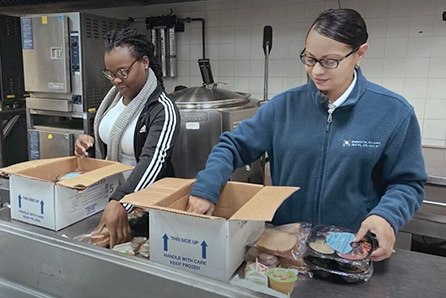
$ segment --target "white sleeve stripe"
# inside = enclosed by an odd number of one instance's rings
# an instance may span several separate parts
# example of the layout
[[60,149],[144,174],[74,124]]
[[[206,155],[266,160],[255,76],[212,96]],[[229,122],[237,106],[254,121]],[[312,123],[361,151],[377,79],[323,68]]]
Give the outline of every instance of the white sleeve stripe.
[[133,205],[129,203],[124,203],[122,204],[124,208],[127,212],[129,212],[133,209]]
[[167,109],[171,114],[170,123],[174,125],[172,126],[168,127],[173,129],[165,140],[164,143],[164,151],[163,149],[158,157],[160,160],[156,167],[154,167],[153,171],[149,173],[148,177],[146,178],[144,183],[143,184],[142,188],[145,188],[153,183],[159,174],[161,170],[167,154],[167,150],[171,148],[172,139],[174,134],[174,130],[176,125],[176,114],[175,114],[172,102],[168,99],[165,99],[165,103],[170,106],[171,109]]
[[162,131],[158,140],[154,154],[147,168],[136,187],[135,186],[134,192],[138,191],[145,187],[149,183],[153,183],[153,181],[156,177],[155,172],[159,173],[165,160],[165,156],[167,155],[167,151],[170,147],[171,142],[174,134],[176,123],[176,115],[173,106],[172,102],[164,96],[163,92],[158,99],[158,100],[163,106],[165,110],[165,118]]
[[160,102],[165,106],[169,114],[169,122],[171,125],[169,126],[170,132],[167,137],[164,141],[163,148],[164,148],[158,157],[161,161],[157,166],[150,174],[143,184],[142,189],[153,183],[161,170],[167,154],[167,151],[170,147],[173,136],[176,123],[176,117],[173,106],[172,102],[162,94]]
[[[165,119],[161,133],[157,143],[156,148],[149,165],[148,166],[146,170],[142,176],[139,182],[133,191],[137,191],[143,188],[144,182],[146,181],[147,177],[151,171],[154,171],[156,161],[157,162],[158,162],[158,158],[157,158],[159,154],[160,148],[164,140],[166,132],[167,132],[166,127],[170,118],[170,114],[166,109],[166,107],[164,103],[163,106],[165,110]],[[158,101],[162,103],[159,98],[158,97]]]
[[153,155],[150,163],[146,170],[142,176],[138,184],[134,190],[135,191],[141,190],[143,188],[148,176],[155,171],[156,168],[160,167],[159,160],[160,150],[163,145],[165,141],[166,136],[164,136],[168,133],[167,126],[170,121],[170,112],[167,108],[166,110],[166,105],[164,102],[164,98],[161,98],[161,94],[158,100],[163,106],[165,110],[165,119],[161,133],[157,143],[155,151]]
[[156,170],[151,173],[150,174],[148,178],[143,185],[143,188],[145,188],[153,183],[158,175],[162,168],[162,163],[164,163],[166,155],[168,150],[171,146],[172,140],[174,134],[176,123],[176,116],[173,105],[172,101],[167,98],[163,93],[161,96],[163,105],[166,104],[168,105],[167,111],[171,114],[171,118],[172,125],[168,129],[172,129],[165,142],[165,149],[161,152],[160,157],[162,161],[158,166]]

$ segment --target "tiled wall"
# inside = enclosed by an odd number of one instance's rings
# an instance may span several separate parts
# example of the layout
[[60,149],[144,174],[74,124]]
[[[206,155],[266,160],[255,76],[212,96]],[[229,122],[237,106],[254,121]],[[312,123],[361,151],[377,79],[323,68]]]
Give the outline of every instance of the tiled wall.
[[[307,82],[302,64],[298,61],[298,53],[303,48],[305,35],[314,18],[322,11],[328,8],[337,8],[340,1],[341,7],[357,9],[363,16],[368,26],[370,47],[362,64],[363,71],[369,79],[405,96],[415,108],[421,126],[424,145],[446,147],[446,23],[442,19],[442,14],[446,9],[446,0],[349,0],[331,1],[309,0],[215,0],[139,7],[116,8],[88,11],[92,13],[123,18],[132,17],[155,16],[169,13],[170,7],[178,17],[203,17],[206,21],[206,43],[207,55],[210,59],[215,80],[223,83],[222,88],[251,93],[256,98],[263,99],[264,73],[264,56],[262,48],[263,27],[270,24],[273,28],[273,45],[269,62],[269,98],[280,91]],[[201,47],[201,26],[199,22],[187,24],[185,32],[177,34],[178,76],[174,79],[166,79],[165,84],[168,91],[172,91],[176,85],[197,86],[201,85],[201,78],[197,61],[202,56]],[[144,28],[143,23],[136,23],[137,27]]]

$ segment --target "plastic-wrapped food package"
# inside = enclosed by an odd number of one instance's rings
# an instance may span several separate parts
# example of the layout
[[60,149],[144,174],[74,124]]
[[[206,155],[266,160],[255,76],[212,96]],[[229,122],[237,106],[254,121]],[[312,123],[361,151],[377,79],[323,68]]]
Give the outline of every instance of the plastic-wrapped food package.
[[146,258],[150,258],[150,244],[149,240],[145,240],[147,241],[141,245],[138,251],[138,254]]
[[275,227],[276,230],[293,234],[298,238],[298,244],[289,257],[279,257],[279,263],[281,267],[296,269],[303,273],[306,271],[303,267],[304,267],[304,262],[303,258],[307,248],[306,246],[306,242],[312,229],[312,225],[308,223],[293,223]]
[[119,244],[114,246],[112,250],[115,251],[132,256],[135,256],[135,252],[133,250],[130,242],[126,242],[126,243]]
[[256,284],[267,287],[268,285],[268,280],[267,273],[266,273],[269,268],[265,265],[256,261],[254,262],[248,262],[245,267],[245,279],[249,280],[256,283]]
[[267,227],[257,240],[249,246],[245,255],[245,259],[247,263],[245,269],[245,279],[256,283],[259,285],[268,285],[269,289],[274,289],[274,295],[288,295],[293,291],[296,280],[312,275],[305,266],[303,259],[306,249],[306,242],[311,230],[311,224],[305,223],[294,223],[281,226]]
[[278,256],[286,258],[292,255],[293,251],[297,250],[298,244],[298,238],[296,235],[285,232],[283,232],[273,228],[269,229],[266,229],[257,241],[255,245],[259,250]]
[[56,177],[56,182],[65,180],[66,179],[73,178],[81,175],[85,173],[85,171],[78,170],[76,169],[75,171],[60,175]]
[[[139,208],[135,208],[132,212],[128,214],[128,219],[132,234],[133,237],[139,239],[146,239],[139,245],[141,245],[147,240],[149,232],[148,225],[148,212]],[[86,234],[79,235],[73,238],[75,240],[103,247],[109,247],[110,235],[107,228],[105,227],[100,234],[93,235],[93,232]],[[148,248],[144,247],[142,255],[146,255],[148,258]],[[139,251],[134,250],[136,254]],[[126,239],[127,242],[131,239]]]
[[311,275],[308,270],[304,265],[303,257],[306,249],[306,242],[311,230],[311,224],[305,223],[293,223],[280,226],[271,227],[266,229],[252,246],[249,247],[245,255],[245,260],[248,262],[255,262],[256,260],[270,268],[280,267],[297,270],[300,274]]
[[101,232],[101,233],[93,235],[93,233],[85,234],[80,235],[73,238],[73,240],[81,241],[82,242],[92,244],[98,246],[104,247],[108,247],[109,245],[110,240],[110,236],[109,232],[107,228],[104,228]]
[[338,277],[347,282],[352,282],[367,281],[373,273],[373,266],[371,260],[371,253],[377,245],[376,240],[368,233],[360,242],[353,242],[355,235],[351,230],[340,228],[334,226],[318,225],[312,229],[311,233],[307,241],[307,249],[304,258],[306,266],[317,275],[324,277]]
[[134,253],[138,256],[138,255],[146,258],[149,258],[150,252],[149,253],[150,248],[150,244],[149,240],[145,237],[134,237],[131,242],[131,247]]

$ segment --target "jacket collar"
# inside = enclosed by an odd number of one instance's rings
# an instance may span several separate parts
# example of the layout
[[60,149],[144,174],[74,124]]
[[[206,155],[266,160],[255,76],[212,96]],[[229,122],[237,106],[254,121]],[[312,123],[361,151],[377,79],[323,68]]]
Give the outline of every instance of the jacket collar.
[[157,81],[157,85],[155,89],[151,94],[146,102],[146,106],[150,105],[152,102],[157,101],[160,95],[164,90],[159,81]]
[[[367,86],[367,79],[364,77],[360,68],[357,68],[357,80],[356,84],[346,100],[342,103],[340,107],[344,108],[345,107],[349,107],[355,105],[359,101],[363,94],[366,90]],[[312,94],[313,99],[317,105],[323,105],[324,107],[328,107],[328,97],[326,96],[318,90],[313,81],[309,81],[309,89],[311,96]]]

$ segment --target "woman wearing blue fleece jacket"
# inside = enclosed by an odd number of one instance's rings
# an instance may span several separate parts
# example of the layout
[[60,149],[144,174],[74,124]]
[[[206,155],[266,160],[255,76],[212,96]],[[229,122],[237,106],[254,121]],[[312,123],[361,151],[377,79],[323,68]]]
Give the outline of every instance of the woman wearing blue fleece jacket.
[[331,9],[320,14],[309,30],[300,58],[311,80],[308,84],[283,92],[261,107],[254,117],[241,123],[233,132],[226,132],[221,135],[220,142],[213,148],[204,170],[199,173],[188,202],[188,212],[212,214],[221,189],[226,183],[234,169],[258,159],[266,150],[270,159],[273,185],[288,186],[301,186],[300,190],[287,199],[276,212],[273,223],[278,225],[293,222],[304,222],[328,224],[357,230],[355,242],[359,240],[369,231],[375,233],[380,247],[372,253],[372,260],[379,261],[391,256],[397,230],[410,220],[424,198],[424,184],[427,179],[422,154],[419,126],[412,106],[401,96],[368,81],[363,75],[359,67],[367,48],[367,30],[363,19],[356,11],[348,9]]

